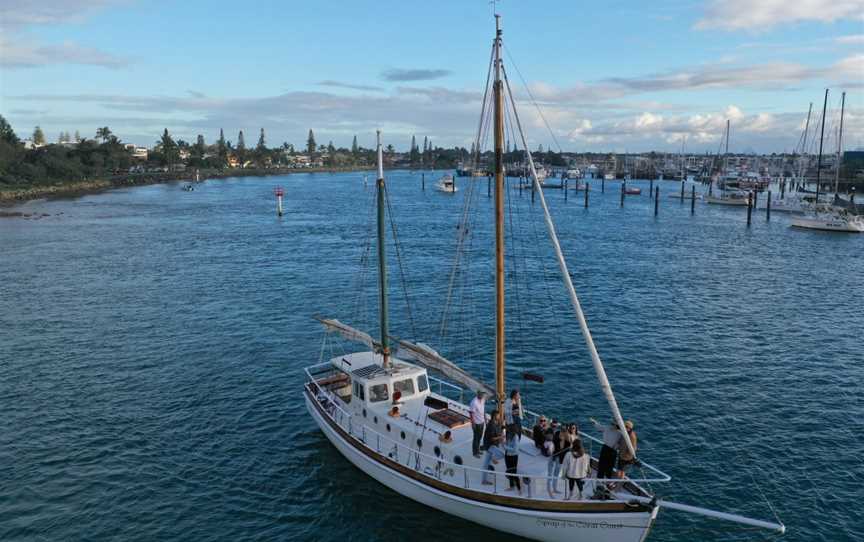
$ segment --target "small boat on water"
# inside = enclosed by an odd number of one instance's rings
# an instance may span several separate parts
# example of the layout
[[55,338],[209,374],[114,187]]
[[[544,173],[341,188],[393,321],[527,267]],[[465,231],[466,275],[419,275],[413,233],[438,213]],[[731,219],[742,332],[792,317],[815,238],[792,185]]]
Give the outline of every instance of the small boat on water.
[[830,212],[818,212],[811,215],[793,216],[791,219],[791,226],[796,228],[847,233],[864,233],[864,217],[858,215],[854,215],[845,210],[835,210]]
[[748,206],[749,194],[745,192],[737,190],[719,190],[720,195],[705,195],[703,199],[708,204],[732,206]]
[[605,181],[606,180],[614,180],[615,178],[614,174],[610,173],[605,173],[603,177]]
[[637,187],[630,186],[626,186],[624,190],[625,195],[641,195],[642,191],[641,192],[641,188]]
[[189,192],[194,191],[194,186],[190,184],[188,184],[183,186],[183,190]]
[[437,190],[442,192],[449,193],[454,193],[458,191],[458,189],[455,183],[453,176],[449,174],[446,174],[440,178],[436,184]]

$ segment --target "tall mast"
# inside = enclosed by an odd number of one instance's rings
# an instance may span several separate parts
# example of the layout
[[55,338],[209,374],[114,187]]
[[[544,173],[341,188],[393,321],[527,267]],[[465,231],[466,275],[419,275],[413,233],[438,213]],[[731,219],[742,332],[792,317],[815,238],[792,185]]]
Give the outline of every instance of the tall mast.
[[493,87],[494,109],[494,144],[495,204],[495,224],[496,258],[495,266],[496,286],[496,391],[500,414],[504,404],[505,394],[505,289],[504,274],[505,270],[504,255],[504,186],[503,152],[504,126],[503,109],[504,105],[503,84],[501,78],[501,42],[500,15],[495,14],[496,34],[494,44],[494,82]]
[[821,128],[819,152],[817,161],[816,184],[816,203],[818,204],[821,175],[821,169],[824,135],[825,119],[827,108],[827,102],[829,89],[826,89],[824,98]]
[[387,368],[390,363],[390,352],[388,342],[388,311],[385,233],[385,184],[383,172],[383,155],[380,130],[377,130],[377,164],[378,168],[377,183],[377,234],[379,277],[379,306],[381,339],[380,337],[381,351],[383,358],[382,367]]
[[812,111],[812,107],[813,103],[810,102],[807,119],[805,125],[805,129],[803,138],[802,149],[802,159],[801,166],[799,169],[799,178],[803,178],[807,167],[807,141],[809,130],[809,125]]
[[843,92],[841,99],[841,111],[838,141],[835,177],[835,198],[839,191],[839,175],[841,162],[842,144],[843,123],[845,106],[845,92]]

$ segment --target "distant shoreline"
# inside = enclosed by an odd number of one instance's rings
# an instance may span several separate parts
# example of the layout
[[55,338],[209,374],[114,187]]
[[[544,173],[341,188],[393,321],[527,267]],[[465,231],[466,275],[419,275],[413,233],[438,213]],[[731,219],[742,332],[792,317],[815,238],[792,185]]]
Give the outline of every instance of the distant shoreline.
[[[4,189],[0,187],[0,206],[11,206],[42,198],[61,199],[74,198],[118,188],[158,184],[182,181],[191,182],[194,178],[194,170],[181,172],[166,172],[120,175],[105,179],[84,180],[58,184]],[[370,170],[372,167],[351,167],[347,168],[279,168],[213,169],[199,169],[199,178],[203,180],[234,177],[260,177],[301,173],[329,173]]]

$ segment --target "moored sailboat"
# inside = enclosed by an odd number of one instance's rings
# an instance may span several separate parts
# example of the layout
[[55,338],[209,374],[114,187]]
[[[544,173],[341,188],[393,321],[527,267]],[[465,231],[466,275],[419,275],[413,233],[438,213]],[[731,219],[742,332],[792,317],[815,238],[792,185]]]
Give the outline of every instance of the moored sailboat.
[[[495,270],[495,385],[489,386],[427,346],[390,336],[385,241],[386,184],[383,173],[380,134],[378,143],[377,216],[378,291],[380,334],[377,338],[334,319],[320,319],[327,331],[366,345],[370,350],[336,356],[307,368],[304,395],[308,411],[329,441],[354,465],[384,485],[410,499],[491,528],[536,540],[621,542],[644,541],[661,507],[675,508],[783,532],[783,525],[666,502],[647,489],[647,484],[669,482],[671,477],[640,459],[641,467],[650,473],[639,478],[598,478],[596,460],[591,459],[586,491],[576,500],[561,500],[545,490],[558,479],[547,475],[548,458],[537,453],[530,438],[519,440],[519,493],[506,492],[507,475],[491,466],[475,453],[470,408],[464,401],[464,390],[492,396],[498,404],[496,421],[501,415],[505,398],[505,372],[504,173],[503,158],[505,96],[511,100],[513,117],[526,150],[527,143],[501,59],[502,35],[496,15],[496,34],[493,43],[494,190]],[[635,459],[636,452],[625,430],[625,424],[572,283],[531,154],[526,151],[531,176],[565,286],[598,379],[625,446]],[[581,433],[586,442],[601,442],[590,435]],[[432,378],[430,370],[445,376],[446,380]],[[408,354],[395,356],[391,345]],[[526,422],[538,415],[526,410]]]

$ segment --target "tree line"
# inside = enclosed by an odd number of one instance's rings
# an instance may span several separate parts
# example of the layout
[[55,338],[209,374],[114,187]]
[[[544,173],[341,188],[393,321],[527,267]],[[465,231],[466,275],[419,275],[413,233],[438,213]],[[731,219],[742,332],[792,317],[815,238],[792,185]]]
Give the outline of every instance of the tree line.
[[[158,167],[170,171],[178,167],[221,169],[228,167],[250,167],[261,168],[287,166],[295,163],[299,154],[306,154],[314,163],[329,167],[370,167],[376,163],[376,149],[361,147],[355,134],[350,148],[336,147],[331,140],[326,145],[318,143],[311,128],[308,133],[305,148],[299,151],[289,142],[274,147],[268,147],[265,130],[261,128],[254,146],[247,145],[243,131],[239,131],[235,141],[228,140],[221,128],[217,140],[209,145],[200,133],[194,142],[174,138],[166,128],[148,151],[147,159],[143,161],[133,157],[134,149],[130,149],[106,126],[97,129],[93,138],[83,137],[78,133],[61,132],[55,144],[48,143],[43,130],[37,125],[31,134],[32,148],[26,148],[9,123],[0,114],[0,186],[23,186],[37,184],[50,184],[100,178],[127,173],[134,165],[146,168]],[[424,136],[422,149],[418,146],[416,136],[412,136],[408,152],[404,155],[398,154],[391,143],[384,151],[387,164],[407,167],[445,169],[472,165],[478,157],[481,165],[491,162],[491,152],[476,153],[474,146],[470,150],[463,147],[443,148],[434,146],[428,136]],[[566,163],[560,153],[545,152],[533,154],[538,161],[557,166]],[[524,152],[511,149],[508,143],[505,161],[513,164],[524,160]]]

